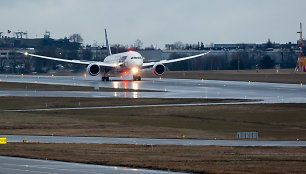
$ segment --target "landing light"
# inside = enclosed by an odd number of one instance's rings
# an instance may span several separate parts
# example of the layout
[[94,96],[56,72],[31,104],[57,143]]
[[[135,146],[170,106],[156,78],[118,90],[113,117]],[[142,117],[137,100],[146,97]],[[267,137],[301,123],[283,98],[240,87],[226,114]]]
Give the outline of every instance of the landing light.
[[24,55],[27,56],[30,54],[27,52],[25,52]]
[[132,67],[132,71],[134,74],[138,73],[139,69],[135,67],[133,69]]
[[119,89],[119,82],[113,82],[113,88],[117,89],[118,87]]

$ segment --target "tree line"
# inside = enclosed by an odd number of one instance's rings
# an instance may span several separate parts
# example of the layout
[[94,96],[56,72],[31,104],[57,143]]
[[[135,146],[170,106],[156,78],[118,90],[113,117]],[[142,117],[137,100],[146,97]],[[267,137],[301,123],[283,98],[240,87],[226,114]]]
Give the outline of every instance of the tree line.
[[[197,70],[236,70],[241,69],[239,70],[254,69],[269,69],[274,68],[277,64],[281,68],[295,68],[297,60],[297,54],[291,49],[282,49],[277,53],[279,56],[280,62],[276,62],[266,51],[260,50],[239,50],[231,54],[227,51],[223,51],[222,54],[213,54],[213,52],[202,57],[194,59],[181,62],[178,62],[167,65],[168,69],[175,71],[182,70],[186,71]],[[172,59],[189,56],[186,54],[172,53],[169,57],[169,59]]]
[[[201,58],[175,63],[167,65],[170,70],[217,70],[240,69],[271,68],[273,68],[276,64],[275,60],[267,53],[267,49],[278,47],[280,54],[280,68],[294,68],[296,65],[297,58],[294,47],[290,43],[277,46],[269,40],[268,40],[264,47],[259,47],[251,48],[246,45],[241,47],[235,51],[230,53],[230,50],[223,49],[223,54],[216,55],[212,54],[209,54]],[[35,45],[36,54],[67,59],[93,60],[93,53],[91,45],[82,46],[83,39],[80,34],[74,34],[67,38],[56,40],[45,38]],[[41,59],[25,57],[19,54],[10,54],[8,59],[0,58],[0,72],[25,73],[35,71],[39,73],[42,73],[57,69],[59,64],[63,64],[67,68],[77,72],[84,69],[82,65],[74,65]],[[136,51],[141,50],[156,50],[157,48],[152,45],[144,48],[142,40],[137,39],[132,45],[126,46],[119,44],[113,44],[111,47],[112,53],[118,53],[127,51],[131,49]],[[202,50],[207,49],[202,41],[195,44],[185,44],[181,42],[176,42],[170,45],[175,49],[182,50]],[[180,53],[172,53],[169,57],[169,59],[173,59],[188,56],[188,55]],[[104,57],[96,58],[95,61],[102,61],[107,56],[105,53]]]

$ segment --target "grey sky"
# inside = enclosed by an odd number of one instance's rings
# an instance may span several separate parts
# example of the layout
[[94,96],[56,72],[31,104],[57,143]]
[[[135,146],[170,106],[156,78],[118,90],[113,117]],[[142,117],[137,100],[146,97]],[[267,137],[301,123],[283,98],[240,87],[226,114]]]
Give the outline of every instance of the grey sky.
[[185,43],[197,43],[197,41],[202,41],[206,44],[212,43],[264,43],[269,38],[273,41],[283,43],[291,41],[295,43],[298,38],[297,32],[299,28],[299,22],[304,22],[306,27],[306,14],[304,10],[306,6],[306,0],[0,0],[0,18],[1,20],[0,31],[6,32],[8,29],[14,32],[19,30],[28,32],[30,37],[40,37],[44,34],[45,30],[51,31],[51,37],[56,38],[62,38],[70,35],[74,33],[80,33],[84,39],[84,42],[91,44],[96,40],[100,44],[105,43],[103,29],[107,27],[109,34],[110,43],[132,44],[137,39],[142,40],[145,46],[153,44],[163,48],[165,43],[172,43],[176,41],[181,41]]

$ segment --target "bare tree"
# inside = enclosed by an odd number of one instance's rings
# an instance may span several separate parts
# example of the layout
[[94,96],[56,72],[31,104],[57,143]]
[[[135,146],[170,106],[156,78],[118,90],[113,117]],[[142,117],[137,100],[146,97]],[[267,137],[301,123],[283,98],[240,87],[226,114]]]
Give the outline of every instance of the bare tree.
[[80,34],[74,34],[70,36],[69,39],[70,42],[78,43],[82,43],[83,41],[83,39]]
[[0,58],[0,71],[4,71],[7,59],[5,58]]
[[143,42],[140,40],[138,39],[134,42],[134,46],[132,46],[136,49],[141,49],[143,45]]
[[178,41],[174,43],[174,49],[184,49],[185,46],[183,42],[179,41]]

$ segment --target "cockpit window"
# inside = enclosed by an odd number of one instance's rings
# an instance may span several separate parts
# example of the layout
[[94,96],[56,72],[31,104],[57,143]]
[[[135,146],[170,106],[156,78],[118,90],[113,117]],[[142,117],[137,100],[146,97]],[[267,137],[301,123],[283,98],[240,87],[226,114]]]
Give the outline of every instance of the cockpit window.
[[131,59],[142,59],[142,57],[131,57]]

